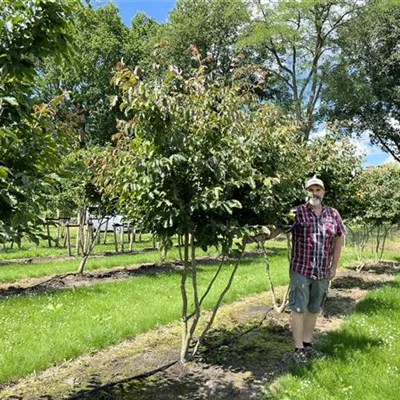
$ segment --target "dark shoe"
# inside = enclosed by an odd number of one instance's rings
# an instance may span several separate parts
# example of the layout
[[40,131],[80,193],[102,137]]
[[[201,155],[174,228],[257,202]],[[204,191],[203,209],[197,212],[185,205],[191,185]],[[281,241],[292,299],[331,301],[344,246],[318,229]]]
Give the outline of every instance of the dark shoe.
[[292,355],[292,360],[297,364],[306,364],[308,361],[308,359],[305,349],[296,349],[294,353]]
[[309,345],[304,347],[304,351],[307,357],[310,358],[321,358],[325,356],[322,353],[315,349],[314,345]]

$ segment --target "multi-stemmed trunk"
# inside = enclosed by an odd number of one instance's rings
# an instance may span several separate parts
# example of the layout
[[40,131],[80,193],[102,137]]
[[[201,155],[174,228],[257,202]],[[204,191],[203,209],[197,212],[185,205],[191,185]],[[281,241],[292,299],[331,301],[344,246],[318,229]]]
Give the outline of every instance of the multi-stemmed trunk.
[[[236,261],[228,281],[218,298],[212,310],[208,321],[200,332],[196,332],[201,318],[201,307],[203,302],[210,291],[221,271],[224,263],[224,256],[219,266],[208,286],[200,298],[197,277],[196,250],[194,236],[189,233],[185,233],[183,237],[184,256],[183,259],[183,268],[181,280],[182,312],[182,335],[181,360],[183,363],[194,357],[214,321],[215,317],[225,295],[230,288],[244,252],[244,246],[241,250],[240,255]],[[193,298],[193,310],[189,310],[188,294],[186,287],[189,277],[191,279]]]

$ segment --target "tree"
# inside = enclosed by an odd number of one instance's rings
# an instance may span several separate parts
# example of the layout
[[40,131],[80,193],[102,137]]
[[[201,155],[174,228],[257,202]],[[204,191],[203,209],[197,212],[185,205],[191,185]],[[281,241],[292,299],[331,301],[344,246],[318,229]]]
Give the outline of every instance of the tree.
[[[359,172],[355,181],[356,195],[351,214],[354,223],[363,224],[367,224],[372,228],[376,230],[376,242],[375,251],[376,259],[381,260],[386,238],[390,228],[396,223],[400,222],[400,166],[393,162],[378,166],[367,168]],[[367,232],[371,233],[369,228]]]
[[308,167],[307,176],[310,177],[316,175],[324,181],[326,192],[324,201],[338,210],[343,218],[351,215],[356,195],[356,190],[355,179],[357,174],[361,169],[361,156],[358,157],[354,143],[347,138],[341,138],[336,132],[331,132],[325,136],[314,138],[307,144],[307,155],[304,161]]
[[131,26],[128,34],[124,42],[123,57],[125,64],[133,68],[139,64],[144,71],[151,71],[151,63],[153,62],[153,58],[152,54],[154,50],[154,47],[157,41],[157,37],[160,26],[155,19],[148,17],[144,12],[139,12],[131,19]]
[[67,66],[55,66],[51,57],[47,58],[41,66],[41,73],[38,79],[39,90],[38,97],[51,97],[63,90],[67,90],[69,94],[65,108],[74,110],[77,117],[75,125],[79,133],[80,146],[96,144],[103,144],[109,141],[116,130],[116,120],[119,116],[117,110],[110,111],[109,97],[116,94],[116,89],[110,85],[113,70],[118,61],[124,57],[124,51],[125,41],[130,31],[122,22],[116,6],[110,3],[105,6],[94,9],[90,4],[81,11],[76,17],[76,31],[73,37],[74,44],[79,50],[74,58],[75,68]]
[[0,0],[0,72],[1,76],[0,89],[0,241],[15,236],[19,239],[24,232],[33,233],[33,225],[38,221],[38,215],[45,202],[45,195],[51,190],[54,176],[59,170],[59,158],[71,145],[70,131],[68,126],[55,120],[54,116],[65,95],[63,93],[43,104],[35,104],[33,100],[34,81],[39,63],[51,54],[55,54],[54,62],[59,63],[64,59],[70,59],[72,54],[72,38],[74,17],[80,8],[80,2],[76,0],[32,0],[28,1],[16,0]]
[[341,55],[339,61],[331,73],[325,94],[325,111],[329,119],[338,121],[344,131],[361,135],[368,131],[371,142],[392,155],[396,160],[400,162],[400,102],[398,92],[400,81],[400,71],[399,62],[400,52],[398,44],[400,40],[400,6],[397,2],[369,0],[365,7],[358,10],[347,24],[340,29],[340,39]]
[[[212,324],[225,293],[229,290],[244,251],[244,245],[234,241],[251,231],[251,225],[268,225],[280,222],[299,191],[303,171],[297,161],[301,159],[302,146],[298,145],[298,138],[294,122],[281,115],[273,106],[260,106],[248,80],[232,79],[228,86],[225,77],[207,72],[202,65],[193,71],[189,78],[172,66],[161,77],[151,81],[142,81],[139,69],[132,72],[122,64],[113,81],[122,89],[122,107],[126,117],[120,122],[116,147],[111,147],[108,154],[99,162],[98,181],[102,183],[106,192],[119,193],[118,207],[132,219],[139,221],[146,230],[166,239],[177,233],[184,237],[184,266],[181,279],[183,335],[181,361],[190,357],[190,349],[195,353]],[[205,248],[216,245],[224,256],[235,255],[236,261],[229,280],[219,297],[204,331],[195,336],[201,313],[201,306],[223,267],[223,261],[205,293],[200,293],[197,284],[196,247]],[[193,300],[189,302],[187,284],[190,278],[192,288]],[[197,50],[193,55],[201,62]]]
[[234,45],[242,28],[249,18],[247,9],[243,0],[178,0],[175,7],[170,13],[168,22],[159,35],[168,41],[170,50],[169,54],[171,64],[175,64],[181,68],[189,68],[196,65],[196,60],[192,58],[192,52],[188,49],[191,45],[196,47],[202,56],[209,59],[209,68],[218,70],[221,74],[226,74],[231,68],[231,64],[236,52]]
[[286,92],[291,94],[292,106],[298,124],[304,134],[304,138],[308,140],[316,120],[316,113],[330,68],[337,49],[335,42],[338,29],[347,22],[350,16],[358,6],[357,2],[346,0],[313,0],[264,2],[260,0],[253,0],[253,6],[255,17],[250,26],[244,34],[237,45],[250,54],[282,85],[286,86]]

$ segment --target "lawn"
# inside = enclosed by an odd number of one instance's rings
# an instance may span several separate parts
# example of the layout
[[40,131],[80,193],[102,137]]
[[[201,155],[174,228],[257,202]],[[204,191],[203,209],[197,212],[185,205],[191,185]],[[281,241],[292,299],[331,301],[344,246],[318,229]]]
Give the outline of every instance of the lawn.
[[[65,359],[72,358],[90,351],[103,348],[151,329],[156,326],[179,320],[181,311],[180,287],[180,272],[168,272],[152,276],[137,276],[121,281],[97,283],[87,287],[43,293],[19,295],[3,299],[0,303],[0,383],[20,378],[34,371],[38,371]],[[252,256],[244,259],[238,271],[231,288],[224,301],[231,302],[247,295],[267,290],[268,286],[265,275],[265,267],[262,256]],[[51,273],[76,271],[77,261],[69,261],[22,265],[3,265],[0,269],[0,280],[15,279],[22,276],[47,275]],[[159,260],[159,252],[118,255],[112,257],[94,258],[89,261],[88,270],[145,262],[153,262]],[[285,244],[281,242],[273,242],[269,245],[276,251],[270,257],[272,275],[275,286],[288,283],[288,268]],[[206,308],[211,306],[226,281],[232,266],[232,262],[227,262],[208,299],[204,304]],[[198,280],[201,294],[216,271],[217,264],[200,264]],[[299,388],[292,380],[296,377],[282,377],[282,397],[276,397],[285,399],[286,385],[293,386],[296,392]],[[356,260],[355,251],[350,247],[345,247],[342,263]],[[348,368],[348,361],[341,358],[335,359],[334,353],[330,361],[344,364],[344,368]],[[396,252],[387,252],[384,257],[388,259],[397,257]],[[326,360],[313,364],[313,368],[322,367]],[[336,348],[344,347],[343,340],[338,340]],[[177,248],[171,252],[171,257],[178,257]],[[349,337],[350,342],[358,343],[354,335]],[[363,318],[367,318],[370,314],[363,312]],[[354,325],[355,330],[360,322],[356,321]],[[361,348],[360,357],[365,349]]]
[[[0,282],[7,282],[19,279],[33,277],[42,277],[54,274],[76,272],[79,266],[80,258],[75,259],[59,260],[49,260],[41,262],[28,264],[22,263],[16,263],[0,265]],[[147,263],[154,263],[160,261],[160,252],[156,250],[152,251],[136,253],[113,254],[105,257],[90,257],[85,268],[86,271],[91,271],[99,269],[109,268]],[[179,252],[177,248],[172,248],[169,253],[169,260],[179,260]],[[205,252],[198,250],[199,256],[203,256],[216,254],[215,248]]]
[[[137,276],[123,281],[105,282],[82,288],[10,297],[0,302],[0,382],[12,380],[47,367],[56,362],[116,343],[157,326],[178,320],[181,314],[180,283],[180,272],[170,272],[152,276]],[[265,266],[261,256],[243,260],[224,302],[231,302],[250,293],[257,293],[267,289],[267,282],[265,276]],[[271,257],[271,266],[275,283],[280,286],[288,281],[288,272],[286,256],[284,251]],[[210,307],[225,284],[232,268],[232,262],[227,262],[222,272],[204,305]],[[198,280],[201,294],[205,290],[218,265],[200,265]]]
[[368,293],[358,305],[355,310],[345,321],[341,328],[328,334],[321,349],[327,358],[313,361],[308,367],[300,367],[291,373],[281,377],[273,385],[273,390],[266,388],[264,399],[273,400],[311,400],[320,399],[333,400],[352,399],[356,400],[397,399],[400,391],[400,276],[394,281],[382,288]]

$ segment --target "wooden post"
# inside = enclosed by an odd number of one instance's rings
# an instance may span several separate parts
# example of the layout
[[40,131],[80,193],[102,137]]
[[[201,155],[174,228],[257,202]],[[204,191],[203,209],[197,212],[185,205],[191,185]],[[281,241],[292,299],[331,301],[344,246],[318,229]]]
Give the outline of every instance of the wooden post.
[[124,226],[123,222],[120,226],[121,232],[120,230],[120,234],[121,242],[120,240],[121,247],[121,251],[123,254],[124,250]]
[[46,222],[47,229],[48,243],[50,248],[52,247],[51,243],[50,232],[49,224],[50,223]]
[[135,238],[136,230],[134,226],[131,227],[130,243],[129,250],[132,251],[133,251],[133,247],[135,240]]
[[114,240],[116,253],[118,253],[118,247],[117,232],[117,228],[115,224],[113,225],[114,235]]
[[60,211],[61,210],[57,209],[57,223],[56,221],[57,227],[56,232],[55,247],[59,247],[60,237]]
[[[104,237],[103,244],[107,244],[107,236],[108,230],[109,218],[107,218],[106,221],[105,228]],[[100,237],[100,232],[99,235]]]
[[68,223],[64,226],[66,226],[66,238],[68,251],[68,255],[71,256],[72,256],[71,247],[70,234],[69,223]]
[[78,255],[80,254],[80,250],[82,246],[82,239],[84,227],[84,209],[83,207],[79,207],[78,209],[77,222],[78,227],[76,239],[76,254]]
[[127,242],[130,243],[131,239],[131,233],[130,224],[128,221],[127,226]]

